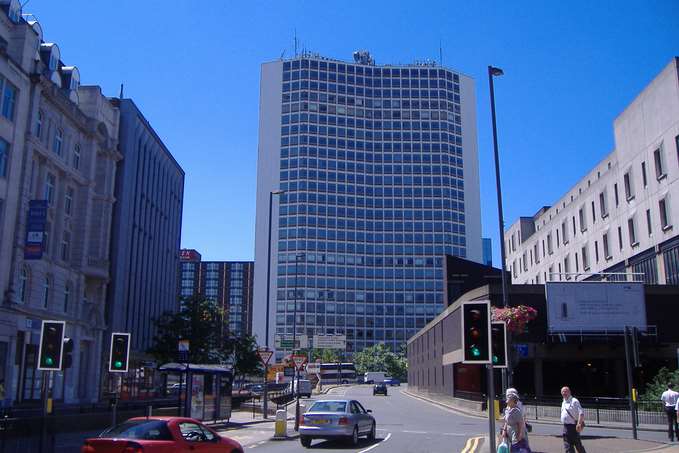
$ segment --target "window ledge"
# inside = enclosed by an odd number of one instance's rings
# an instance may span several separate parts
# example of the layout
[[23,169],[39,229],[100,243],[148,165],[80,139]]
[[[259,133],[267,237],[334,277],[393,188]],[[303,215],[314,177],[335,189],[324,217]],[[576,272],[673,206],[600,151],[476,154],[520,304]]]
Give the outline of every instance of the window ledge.
[[662,230],[665,232],[671,230],[672,230],[673,226],[670,224],[671,225],[667,225],[663,227],[662,226]]
[[582,269],[585,271],[589,271],[590,269],[590,267],[588,266]]
[[613,260],[612,259],[612,255],[608,255],[610,256],[606,256],[605,259],[607,261]]
[[608,218],[609,214],[607,213],[603,214],[602,213],[601,218],[604,219]]
[[636,196],[632,195],[626,198],[627,202],[632,202],[630,201],[634,200],[635,197]]
[[639,246],[639,242],[637,241],[631,244],[632,249],[633,248],[634,248]]
[[589,229],[585,228],[580,230],[581,232],[581,234],[587,232],[587,230]]
[[655,178],[659,181],[660,181],[666,178],[668,174],[664,173],[660,175]]

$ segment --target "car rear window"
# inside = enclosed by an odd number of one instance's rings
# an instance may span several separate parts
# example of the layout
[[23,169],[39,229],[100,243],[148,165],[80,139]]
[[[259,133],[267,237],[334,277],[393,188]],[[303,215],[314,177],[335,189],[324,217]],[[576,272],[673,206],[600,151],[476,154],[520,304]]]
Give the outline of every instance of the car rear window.
[[320,401],[314,403],[309,410],[311,412],[336,412],[341,413],[346,412],[346,402],[328,401]]
[[129,420],[118,425],[103,432],[99,437],[102,438],[119,438],[128,439],[151,440],[172,440],[172,436],[166,422],[162,420]]

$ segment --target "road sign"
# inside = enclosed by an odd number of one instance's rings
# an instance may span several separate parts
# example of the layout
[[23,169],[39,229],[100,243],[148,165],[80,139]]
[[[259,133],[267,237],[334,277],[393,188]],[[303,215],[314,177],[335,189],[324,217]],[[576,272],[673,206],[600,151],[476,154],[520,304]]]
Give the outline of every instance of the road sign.
[[270,359],[273,354],[273,351],[266,349],[257,349],[257,354],[261,362],[265,365],[267,365]]
[[309,374],[319,374],[320,372],[320,367],[321,369],[320,363],[308,363],[306,366],[306,372]]
[[291,356],[293,360],[297,369],[301,370],[307,360],[307,355],[295,354]]
[[309,342],[309,337],[306,335],[297,335],[295,340],[296,346],[293,342],[293,336],[288,336],[276,335],[275,342],[276,348],[285,349],[304,349],[310,347]]
[[314,348],[321,349],[342,349],[342,350],[346,348],[346,335],[314,335],[313,340],[313,344]]
[[178,340],[178,351],[181,352],[189,352],[190,345],[190,341],[188,339]]

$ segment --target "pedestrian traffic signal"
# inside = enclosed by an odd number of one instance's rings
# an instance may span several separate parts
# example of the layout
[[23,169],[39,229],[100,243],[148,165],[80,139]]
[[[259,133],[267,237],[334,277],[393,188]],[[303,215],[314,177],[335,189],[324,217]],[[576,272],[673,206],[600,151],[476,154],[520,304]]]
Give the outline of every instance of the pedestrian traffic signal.
[[491,323],[491,341],[492,363],[494,368],[507,368],[507,347],[506,324],[502,321]]
[[491,360],[490,355],[490,302],[485,301],[483,302],[467,302],[462,304],[462,343],[464,354],[463,363],[489,364]]
[[72,338],[65,337],[63,340],[63,358],[62,360],[63,370],[71,368],[72,364],[72,354],[74,346],[74,343]]
[[127,372],[128,370],[129,353],[130,343],[130,333],[112,333],[111,340],[111,344],[109,364],[109,372]]
[[43,321],[42,324],[40,340],[38,370],[54,371],[61,370],[63,350],[63,342],[65,327],[65,321]]

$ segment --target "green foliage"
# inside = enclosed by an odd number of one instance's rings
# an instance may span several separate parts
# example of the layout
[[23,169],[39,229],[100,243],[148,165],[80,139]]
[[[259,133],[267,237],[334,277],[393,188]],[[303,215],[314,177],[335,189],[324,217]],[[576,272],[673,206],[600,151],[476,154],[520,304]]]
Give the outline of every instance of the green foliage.
[[402,380],[406,380],[407,374],[407,361],[403,353],[394,353],[388,347],[383,344],[376,344],[354,354],[354,362],[356,367],[357,375],[362,375],[366,372],[371,371],[381,371],[394,378]]
[[667,383],[673,383],[676,391],[679,387],[679,370],[672,371],[665,367],[662,367],[650,382],[646,386],[639,399],[646,401],[658,401],[665,390],[667,390]]
[[262,373],[262,366],[257,353],[257,343],[254,336],[246,336],[244,337],[228,339],[226,349],[231,353],[234,360],[234,376],[239,375],[254,375]]
[[228,356],[229,351],[225,349],[222,341],[224,328],[223,317],[223,311],[212,301],[200,296],[182,299],[179,312],[173,313],[165,312],[155,321],[156,331],[152,347],[147,351],[161,363],[174,362],[178,360],[178,340],[183,339],[189,340],[189,348],[188,361],[192,363],[215,364],[224,363]]
[[322,363],[336,362],[342,359],[342,351],[334,349],[325,349],[311,348],[298,351],[300,354],[304,354],[311,357],[311,362],[315,362],[315,361],[320,359]]

